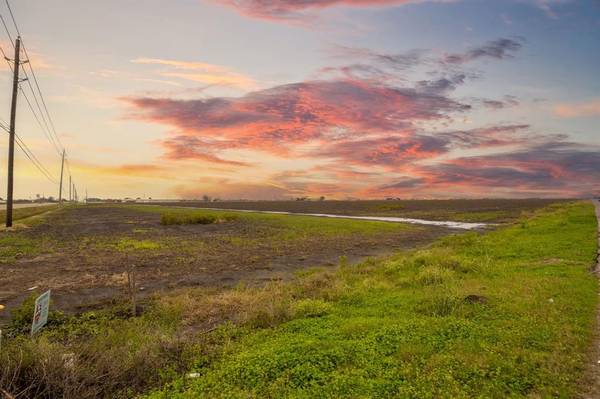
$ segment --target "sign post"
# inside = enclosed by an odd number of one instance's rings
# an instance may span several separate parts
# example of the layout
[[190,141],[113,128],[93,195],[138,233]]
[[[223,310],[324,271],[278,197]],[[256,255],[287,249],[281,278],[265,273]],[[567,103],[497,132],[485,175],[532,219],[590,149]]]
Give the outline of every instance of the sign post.
[[35,306],[33,319],[32,323],[31,334],[32,335],[36,334],[47,322],[48,317],[49,309],[50,296],[51,290],[48,290],[37,298],[35,302]]

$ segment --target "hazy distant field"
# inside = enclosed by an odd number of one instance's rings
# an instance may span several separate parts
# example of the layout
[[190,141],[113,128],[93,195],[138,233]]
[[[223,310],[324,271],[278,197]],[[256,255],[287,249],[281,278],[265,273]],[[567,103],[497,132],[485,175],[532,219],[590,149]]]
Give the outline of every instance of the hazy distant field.
[[400,217],[471,222],[508,222],[516,219],[524,212],[529,212],[559,200],[535,199],[511,200],[483,199],[481,200],[399,200],[383,201],[379,200],[363,201],[226,201],[213,202],[189,201],[170,204],[180,206],[271,211],[278,211],[304,213],[323,213],[343,215],[370,216],[393,216]]

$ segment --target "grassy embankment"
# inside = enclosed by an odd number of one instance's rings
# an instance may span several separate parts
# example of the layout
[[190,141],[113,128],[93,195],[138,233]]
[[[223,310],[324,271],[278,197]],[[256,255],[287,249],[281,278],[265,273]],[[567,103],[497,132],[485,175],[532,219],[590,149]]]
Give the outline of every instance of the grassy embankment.
[[[13,211],[13,221],[16,221],[32,217],[38,215],[42,214],[58,207],[58,205],[45,205],[41,206],[36,206],[21,208],[15,208]],[[2,209],[0,212],[0,223],[3,225],[6,221],[6,210]]]
[[[576,391],[593,333],[598,283],[589,270],[596,252],[596,224],[591,205],[580,203],[553,206],[515,225],[482,235],[471,233],[441,239],[430,248],[403,253],[382,261],[369,261],[353,267],[341,263],[338,271],[304,273],[291,283],[275,282],[259,289],[245,287],[219,292],[191,290],[156,298],[140,317],[125,317],[118,311],[91,312],[77,317],[54,317],[50,327],[33,340],[18,334],[19,324],[26,331],[29,316],[17,317],[0,356],[0,384],[15,392],[31,386],[28,392],[44,396],[88,397],[128,395],[168,381],[174,382],[149,397],[402,397],[570,397]],[[199,373],[192,378],[180,376],[187,372]]]
[[[29,239],[17,232],[0,233],[0,264],[12,261],[18,256],[22,254],[35,254],[42,251],[42,244],[36,240]],[[46,213],[57,209],[59,205],[45,205],[41,206],[14,209],[13,214],[13,221],[26,225],[32,225],[39,221],[38,217]],[[6,210],[0,210],[0,222],[3,227],[6,221]]]
[[170,205],[189,206],[209,208],[239,209],[269,211],[283,211],[295,213],[319,213],[360,216],[379,216],[417,218],[432,220],[450,221],[503,223],[513,222],[523,215],[557,202],[564,202],[564,200],[538,199],[509,200],[505,199],[479,199],[471,200],[462,199],[458,200],[399,200],[387,201],[377,200],[343,201],[334,200],[322,201],[235,201],[201,202],[188,201]]
[[135,206],[129,205],[128,208],[143,212],[161,213],[161,224],[165,225],[180,224],[202,224],[221,223],[229,221],[242,220],[251,223],[263,224],[278,228],[280,233],[279,238],[297,238],[302,235],[311,234],[334,235],[358,233],[376,233],[403,230],[418,229],[418,227],[404,224],[345,219],[338,219],[322,218],[310,216],[273,214],[254,212],[227,211],[145,205]]

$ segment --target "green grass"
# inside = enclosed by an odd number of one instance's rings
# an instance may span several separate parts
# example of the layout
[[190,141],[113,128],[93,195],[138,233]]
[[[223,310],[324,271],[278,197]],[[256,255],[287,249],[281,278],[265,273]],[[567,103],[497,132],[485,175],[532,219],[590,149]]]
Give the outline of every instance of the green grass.
[[177,212],[169,211],[161,214],[161,225],[173,225],[196,224],[209,224],[222,223],[238,219],[238,216],[233,214],[221,213],[213,214],[215,213],[195,212]]
[[[54,209],[58,208],[58,204],[54,205],[47,205],[31,207],[23,208],[17,208],[13,210],[13,221],[16,221],[29,218],[33,216],[36,216]],[[0,210],[0,223],[5,225],[6,219],[6,210]]]
[[[482,236],[473,233],[443,239],[432,248],[397,257],[384,263],[368,263],[356,268],[343,268],[335,277],[344,288],[330,298],[301,299],[293,305],[296,318],[279,326],[249,334],[231,346],[218,362],[198,369],[200,378],[177,380],[164,390],[153,393],[151,398],[286,397],[412,397],[416,398],[527,397],[570,397],[574,395],[586,360],[586,352],[591,342],[597,298],[597,280],[589,271],[596,252],[596,225],[591,205],[579,203],[552,207],[526,222]],[[481,303],[465,300],[471,294],[486,299]]]
[[161,214],[161,224],[206,224],[219,223],[225,221],[236,221],[259,224],[278,229],[278,238],[284,240],[319,234],[327,236],[334,236],[359,233],[370,234],[403,230],[418,229],[418,227],[404,224],[358,220],[325,218],[309,216],[271,214],[255,212],[243,212],[180,208],[157,206],[127,206],[139,211],[157,213]]
[[28,238],[16,233],[0,233],[0,264],[14,262],[19,257],[36,255],[43,252],[44,242],[39,240]]
[[149,240],[139,240],[127,238],[122,238],[117,242],[116,247],[119,251],[154,250],[161,248],[160,243]]
[[[131,397],[154,388],[147,398],[305,398],[320,397],[385,398],[518,398],[573,397],[581,380],[592,340],[597,300],[597,280],[589,271],[596,254],[596,223],[590,203],[554,205],[514,225],[485,234],[470,233],[443,238],[428,248],[400,253],[386,260],[373,259],[354,266],[342,261],[337,271],[306,271],[290,282],[272,282],[263,287],[237,287],[231,290],[188,289],[155,297],[143,304],[142,316],[130,317],[127,305],[75,316],[51,315],[48,327],[33,339],[24,334],[17,320],[5,330],[0,357],[0,385],[15,393],[27,388],[32,397]],[[295,217],[270,220],[280,226],[297,223]],[[307,219],[306,231],[317,228]]]

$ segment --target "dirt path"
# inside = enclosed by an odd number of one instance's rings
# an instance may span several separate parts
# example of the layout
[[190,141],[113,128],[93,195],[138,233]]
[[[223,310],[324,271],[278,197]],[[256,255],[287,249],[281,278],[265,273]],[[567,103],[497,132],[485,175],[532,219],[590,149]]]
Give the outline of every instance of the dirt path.
[[[600,309],[597,313],[597,318],[596,337],[594,342],[593,353],[589,360],[589,363],[586,368],[586,378],[588,387],[580,397],[584,399],[595,399],[600,398]],[[594,271],[600,280],[600,200],[593,200],[595,207],[596,216],[598,220],[598,252]]]

